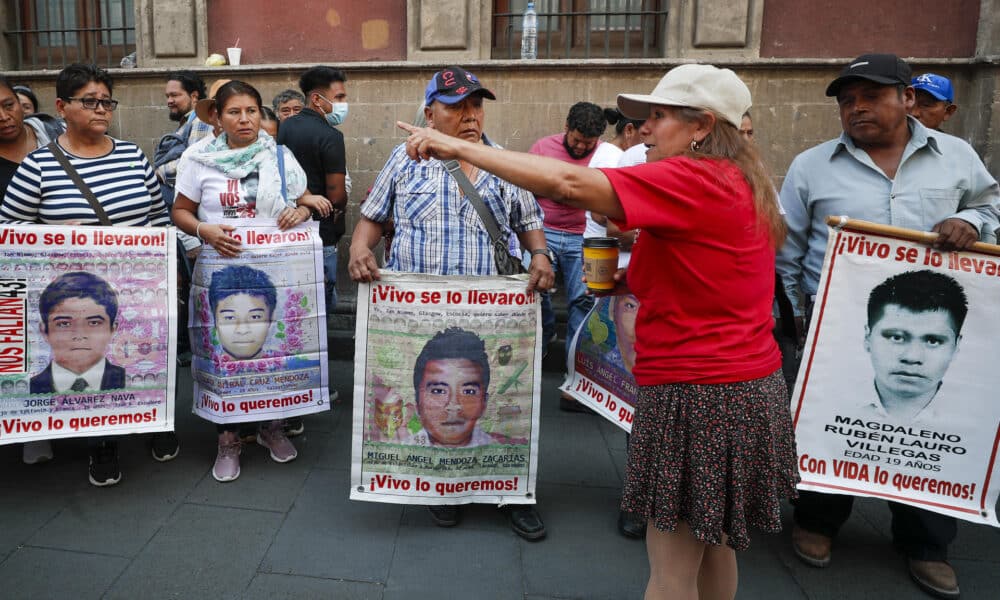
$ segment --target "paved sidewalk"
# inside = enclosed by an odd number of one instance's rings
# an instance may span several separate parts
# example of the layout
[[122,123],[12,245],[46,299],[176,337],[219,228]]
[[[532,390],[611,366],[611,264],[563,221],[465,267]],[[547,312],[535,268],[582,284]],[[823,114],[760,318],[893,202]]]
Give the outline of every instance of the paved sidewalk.
[[[555,360],[544,375],[538,496],[550,536],[541,542],[527,543],[511,532],[502,514],[490,506],[466,507],[462,524],[450,530],[434,527],[423,508],[349,501],[352,363],[348,360],[331,361],[331,378],[342,399],[329,413],[305,418],[306,434],[294,439],[300,458],[282,466],[271,461],[260,446],[245,447],[239,480],[219,485],[209,473],[215,454],[214,427],[190,414],[190,375],[180,376],[177,429],[182,443],[181,455],[169,464],[153,462],[144,441],[134,436],[122,444],[123,481],[113,488],[99,489],[87,484],[86,445],[80,439],[55,442],[56,460],[29,467],[20,463],[20,446],[0,446],[0,598],[123,598],[255,598],[411,600],[433,599],[641,599],[647,572],[644,544],[618,536],[615,525],[625,452],[623,432],[595,416],[558,412],[556,387],[562,378]],[[882,502],[861,501],[835,547],[834,564],[824,571],[801,565],[790,553],[788,531],[776,536],[755,535],[751,549],[740,555],[740,598],[926,598],[908,579],[902,558],[890,547],[888,510]],[[952,554],[966,599],[1000,597],[1000,531],[962,523]]]

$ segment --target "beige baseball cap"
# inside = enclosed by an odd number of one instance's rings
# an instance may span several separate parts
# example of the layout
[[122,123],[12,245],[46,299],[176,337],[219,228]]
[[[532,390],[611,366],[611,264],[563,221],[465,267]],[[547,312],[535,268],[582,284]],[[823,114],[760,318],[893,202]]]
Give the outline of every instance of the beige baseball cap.
[[232,79],[218,79],[212,83],[209,89],[207,97],[198,101],[195,106],[195,112],[197,117],[204,123],[213,124],[211,120],[212,113],[215,103],[215,96],[220,88]]
[[751,93],[744,83],[732,70],[719,68],[706,64],[685,64],[673,68],[664,75],[651,93],[647,95],[633,94],[618,94],[617,105],[622,114],[631,119],[643,120],[648,118],[650,105],[661,105],[687,107],[710,110],[720,115],[738,129],[743,116],[751,107]]

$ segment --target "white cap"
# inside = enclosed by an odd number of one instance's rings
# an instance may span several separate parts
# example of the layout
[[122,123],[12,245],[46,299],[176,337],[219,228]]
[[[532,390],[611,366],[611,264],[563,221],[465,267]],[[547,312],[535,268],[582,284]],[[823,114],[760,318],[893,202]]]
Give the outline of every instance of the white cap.
[[661,105],[687,107],[711,110],[739,129],[743,115],[751,108],[751,95],[749,89],[733,71],[705,64],[684,64],[667,71],[650,95],[630,94],[619,94],[617,98],[618,107],[622,114],[630,119],[648,119],[650,105]]

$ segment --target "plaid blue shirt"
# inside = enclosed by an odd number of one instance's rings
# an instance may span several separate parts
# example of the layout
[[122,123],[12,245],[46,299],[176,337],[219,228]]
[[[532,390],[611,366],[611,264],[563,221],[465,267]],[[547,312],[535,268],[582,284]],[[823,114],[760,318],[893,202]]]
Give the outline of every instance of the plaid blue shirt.
[[[395,232],[386,268],[395,271],[445,275],[496,275],[497,271],[489,236],[476,210],[465,198],[455,180],[438,159],[418,162],[407,158],[404,143],[395,148],[377,178],[368,198],[361,207],[362,216],[383,224],[391,218],[395,223]],[[496,217],[503,235],[510,239],[511,234],[542,229],[542,211],[532,194],[485,171],[479,171],[474,184],[485,204]]]

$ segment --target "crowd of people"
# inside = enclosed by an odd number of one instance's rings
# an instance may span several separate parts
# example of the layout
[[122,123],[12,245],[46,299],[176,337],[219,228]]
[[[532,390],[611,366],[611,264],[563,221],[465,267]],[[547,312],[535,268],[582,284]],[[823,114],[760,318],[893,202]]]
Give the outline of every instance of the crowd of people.
[[[494,241],[465,194],[469,183],[493,217],[512,254],[524,261],[527,292],[541,292],[543,345],[557,337],[549,293],[559,277],[566,292],[570,338],[591,306],[582,277],[582,244],[586,237],[617,237],[622,250],[616,282],[631,293],[636,338],[628,362],[639,388],[618,526],[624,536],[645,538],[651,571],[645,598],[733,598],[737,588],[736,551],[749,547],[749,530],[780,531],[780,501],[794,500],[794,554],[814,568],[830,565],[833,538],[850,515],[852,496],[798,491],[797,457],[781,351],[773,336],[776,270],[800,333],[808,327],[826,244],[825,216],[835,214],[938,233],[936,248],[957,251],[996,238],[1000,205],[999,187],[968,143],[939,129],[957,112],[952,82],[931,72],[914,77],[908,63],[890,54],[870,54],[850,62],[825,90],[837,103],[843,131],[839,137],[804,151],[792,162],[779,193],[755,142],[749,88],[732,70],[691,63],[669,70],[650,93],[621,93],[613,109],[582,101],[570,107],[563,131],[539,139],[527,154],[503,150],[486,135],[487,102],[499,99],[476,75],[460,67],[443,68],[427,82],[417,125],[400,123],[408,137],[390,153],[362,206],[351,237],[347,269],[354,282],[377,282],[382,269],[436,275],[489,276],[499,274]],[[203,278],[197,257],[203,243],[223,257],[238,257],[242,244],[231,235],[233,218],[260,218],[285,229],[316,218],[322,238],[327,312],[336,305],[337,244],[344,234],[350,186],[342,124],[348,115],[347,77],[334,67],[314,67],[301,74],[298,90],[284,90],[267,107],[257,89],[243,81],[218,80],[210,88],[190,70],[167,75],[166,106],[178,129],[162,141],[152,164],[135,144],[107,135],[117,104],[110,75],[93,65],[72,64],[58,73],[53,118],[41,113],[33,91],[0,78],[0,219],[4,223],[179,227],[190,278]],[[959,584],[946,552],[956,533],[955,519],[891,501],[893,540],[908,558],[908,571],[922,589],[937,597],[958,598]],[[218,443],[212,474],[221,483],[238,478],[243,444],[253,438],[279,463],[297,458],[290,438],[304,431],[301,419],[265,422],[248,431],[231,424],[217,425]],[[66,272],[46,289],[44,335],[53,335],[48,319],[62,319],[72,327],[83,306],[95,314],[90,335],[108,337],[115,326],[117,295],[103,280],[87,287],[105,291],[92,298],[67,292],[61,279],[88,275]],[[45,388],[54,394],[113,387],[116,368],[99,349],[82,360],[62,361],[54,346]],[[212,274],[212,311],[239,320],[270,318],[274,300],[220,279],[255,276],[234,272]],[[112,485],[121,479],[114,438],[91,438],[89,480],[96,486]],[[533,505],[505,506],[513,532],[530,541],[546,537],[545,523]],[[180,452],[176,435],[159,433],[150,441],[154,459],[169,460]],[[430,518],[441,527],[456,526],[462,517],[458,506],[430,506]],[[26,464],[54,458],[49,442],[31,442],[22,449]],[[453,352],[430,362],[453,362],[466,370],[484,367]],[[420,429],[428,444],[448,445],[432,422]],[[563,396],[559,408],[576,413],[588,410]],[[391,233],[384,265],[373,250]],[[221,191],[236,190],[236,201],[220,204]],[[234,342],[230,353],[260,352]],[[602,142],[609,123],[615,133]]]

